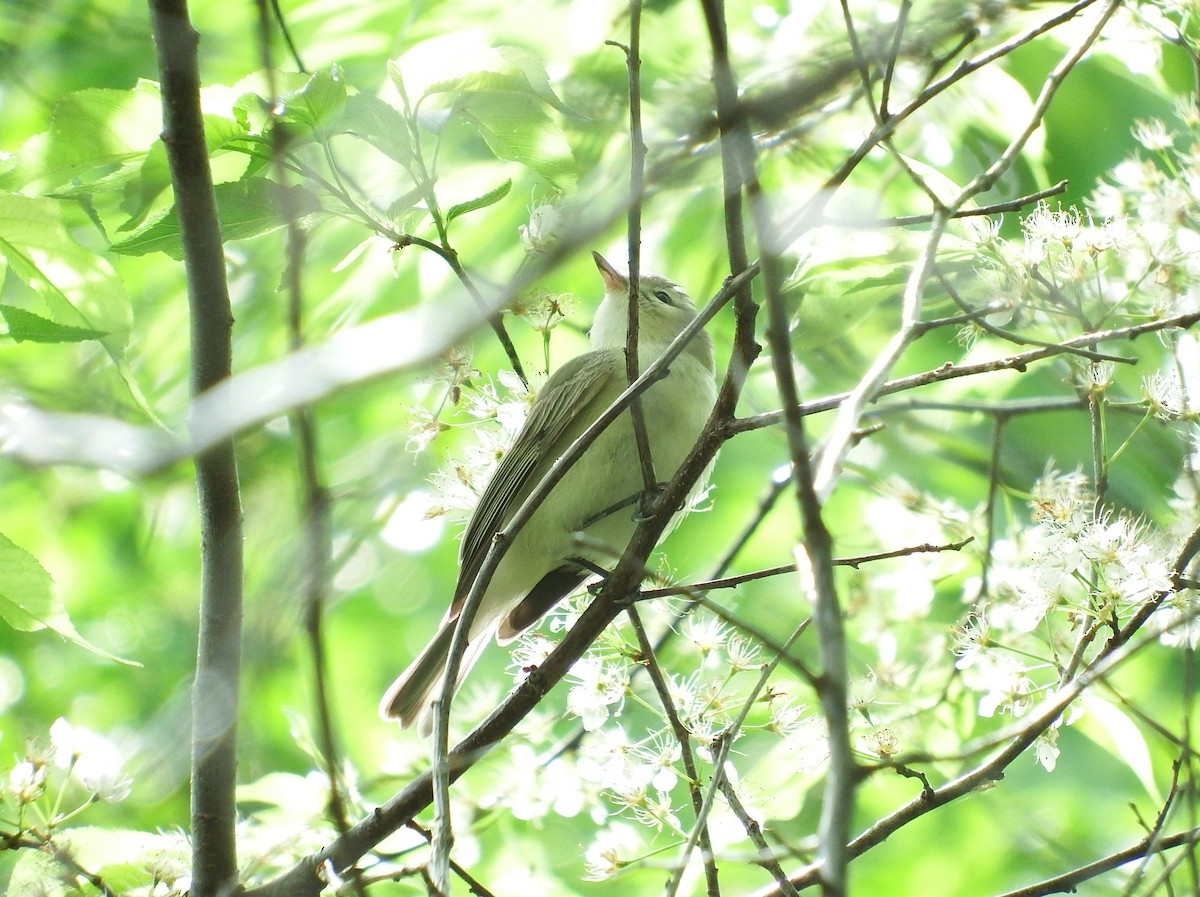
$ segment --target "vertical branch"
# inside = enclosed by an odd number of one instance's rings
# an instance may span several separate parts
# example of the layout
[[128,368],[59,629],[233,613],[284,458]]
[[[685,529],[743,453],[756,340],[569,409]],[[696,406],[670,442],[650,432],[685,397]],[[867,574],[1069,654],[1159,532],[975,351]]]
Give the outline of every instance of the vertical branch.
[[1002,458],[1005,426],[1008,422],[1008,416],[996,413],[993,420],[993,425],[988,476],[988,492],[984,510],[985,517],[986,538],[980,572],[979,600],[989,595],[989,578],[993,562],[993,554],[996,543],[998,505],[1002,472]]
[[[634,603],[625,608],[634,630],[641,655],[673,734],[680,748],[680,756],[684,767],[697,830],[696,837],[705,867],[709,897],[717,897],[720,893],[714,855],[701,792],[699,774],[691,748],[691,734],[679,715],[671,696],[668,684],[659,666],[655,651]],[[677,891],[687,865],[686,854],[673,872],[665,894],[672,895]]]
[[[310,409],[302,406],[289,414],[289,424],[295,438],[301,488],[302,560],[300,595],[305,629],[311,652],[317,740],[329,785],[328,809],[338,833],[344,835],[350,827],[341,778],[339,755],[328,691],[328,677],[323,626],[323,613],[329,580],[329,563],[332,556],[329,494],[321,476],[316,429]],[[287,296],[287,326],[289,347],[293,352],[304,346],[303,307],[303,261],[305,257],[306,238],[291,193],[282,191],[280,215],[285,224],[286,252],[284,286]],[[268,85],[272,118],[277,107],[274,98],[278,96],[271,47],[271,23],[274,18],[297,64],[300,60],[275,0],[255,0],[258,10],[260,54]],[[288,132],[276,122],[271,131],[272,168],[281,185],[288,177],[285,157]],[[359,896],[365,892],[356,871],[351,869],[352,884]]]
[[1106,448],[1104,398],[1102,391],[1098,384],[1088,393],[1088,402],[1092,452],[1093,456],[1093,487],[1096,498],[1096,508],[1097,514],[1104,503],[1108,485],[1108,461]]
[[[645,190],[645,148],[641,117],[640,68],[641,0],[630,0],[630,45],[625,49],[628,75],[630,133],[630,202],[628,214],[628,239],[629,285],[628,319],[625,351],[627,380],[630,384],[639,377],[638,322],[640,282],[640,254],[642,223],[642,200]],[[649,514],[657,485],[652,456],[640,399],[635,399],[629,408],[643,481],[642,515]]]
[[882,79],[880,99],[878,105],[879,120],[885,120],[890,116],[889,104],[895,73],[896,62],[900,56],[902,40],[910,12],[912,8],[912,0],[902,0],[893,30],[893,42],[885,64],[885,71]]
[[[758,240],[768,315],[767,333],[776,383],[781,395],[791,466],[792,482],[804,527],[804,542],[795,549],[798,567],[810,577],[823,671],[818,680],[818,693],[828,730],[830,761],[820,824],[818,858],[823,893],[835,897],[845,892],[848,837],[856,776],[849,738],[845,641],[833,571],[832,539],[823,521],[821,499],[814,482],[803,425],[792,354],[789,319],[781,292],[780,239],[755,171],[755,148],[743,116],[738,115],[738,92],[730,58],[721,0],[702,0],[713,57],[718,119],[726,177],[726,209],[730,209],[732,194],[745,188]],[[730,230],[731,262],[738,263],[731,253],[740,250],[744,259],[744,237],[737,241]],[[727,180],[731,171],[737,180]]]
[[[201,540],[201,586],[197,664],[192,696],[193,710],[191,803],[192,845],[192,896],[205,897],[230,892],[237,884],[235,824],[236,746],[243,587],[242,520],[236,459],[232,440],[223,440],[195,457]],[[232,365],[232,314],[225,273],[223,248],[203,130],[197,52],[199,36],[190,23],[186,0],[149,0],[161,84],[164,122],[162,138],[166,147],[183,245],[190,311],[191,391],[195,397],[230,375]]]
[[[302,60],[284,16],[278,0],[269,0],[269,14],[262,4],[268,0],[258,0],[260,20],[265,35],[269,33],[270,19],[274,19],[276,26],[285,42],[297,71],[306,74],[308,70]],[[263,43],[264,50],[269,47],[269,43]],[[271,69],[267,69],[269,77]]]

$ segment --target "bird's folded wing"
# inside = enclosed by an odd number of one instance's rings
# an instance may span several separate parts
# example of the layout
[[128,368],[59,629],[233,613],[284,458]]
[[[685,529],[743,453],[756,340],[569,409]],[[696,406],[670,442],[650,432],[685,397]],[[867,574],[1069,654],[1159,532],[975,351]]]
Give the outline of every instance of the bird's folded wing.
[[557,370],[545,384],[532,405],[525,424],[488,483],[464,533],[460,554],[460,572],[451,614],[456,616],[482,565],[496,533],[504,527],[553,464],[582,432],[594,422],[625,385],[623,356],[619,350],[595,350],[574,358]]

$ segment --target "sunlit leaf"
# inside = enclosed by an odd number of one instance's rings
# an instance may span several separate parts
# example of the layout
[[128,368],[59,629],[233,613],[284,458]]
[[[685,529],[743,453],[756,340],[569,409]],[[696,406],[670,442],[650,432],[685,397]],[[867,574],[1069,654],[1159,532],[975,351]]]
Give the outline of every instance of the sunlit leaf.
[[1083,701],[1083,714],[1074,726],[1132,771],[1154,801],[1161,800],[1160,790],[1155,780],[1149,748],[1145,736],[1126,712],[1111,702],[1095,697],[1085,697]]
[[0,254],[6,258],[12,272],[27,284],[44,302],[50,320],[57,324],[102,333],[105,346],[116,356],[122,351],[131,325],[131,309],[121,281],[107,260],[79,245],[67,235],[60,207],[56,201],[14,194],[0,194]]
[[21,164],[43,185],[55,187],[75,178],[82,179],[104,167],[124,163],[147,152],[159,139],[162,128],[161,100],[157,83],[140,79],[130,90],[88,89],[68,94],[56,104],[49,131],[30,139],[20,151]]
[[510,178],[494,189],[483,195],[472,200],[457,204],[451,207],[446,214],[447,223],[464,214],[493,205],[508,195],[512,186],[512,182]]
[[564,132],[545,110],[554,96],[545,96],[534,89],[523,73],[483,71],[436,83],[426,91],[426,98],[446,93],[455,95],[447,112],[422,107],[420,117],[423,126],[439,134],[447,122],[459,116],[473,126],[498,158],[523,164],[545,177],[561,189],[568,190],[575,186],[576,164]]
[[347,98],[340,122],[341,127],[373,146],[378,150],[403,165],[407,164],[411,157],[411,146],[407,127],[399,111],[381,99],[367,94],[357,94]]
[[335,66],[315,72],[301,90],[284,95],[281,100],[282,111],[276,119],[281,123],[301,124],[315,131],[321,131],[341,112],[347,101],[346,85],[340,67]]
[[24,341],[46,343],[80,342],[99,338],[105,336],[103,332],[90,329],[57,324],[52,321],[23,309],[0,304],[0,314],[8,325],[8,336],[18,342]]
[[[289,200],[295,213],[302,216],[320,211],[321,207],[315,195],[305,188],[297,185],[286,187],[264,178],[250,178],[243,181],[216,185],[215,192],[224,240],[234,240],[258,236],[283,226],[285,222],[281,214],[282,203]],[[126,255],[140,255],[160,251],[177,260],[184,256],[177,213],[174,206],[150,220],[131,236],[115,243],[110,248],[115,252]]]
[[100,656],[126,664],[140,665],[115,656],[90,643],[79,634],[68,616],[65,606],[56,591],[50,575],[33,556],[0,533],[0,617],[15,630],[29,632],[50,629],[70,641]]
[[549,77],[542,59],[526,48],[512,45],[496,47],[498,53],[518,70],[525,79],[533,93],[549,105],[566,115],[577,119],[586,120],[585,116],[580,115],[568,107],[560,98],[550,85]]
[[461,98],[458,110],[478,131],[493,153],[499,158],[520,163],[542,175],[557,186],[565,190],[573,188],[576,176],[574,160],[566,137],[545,111],[541,103],[531,95],[523,93],[479,91],[470,93]]

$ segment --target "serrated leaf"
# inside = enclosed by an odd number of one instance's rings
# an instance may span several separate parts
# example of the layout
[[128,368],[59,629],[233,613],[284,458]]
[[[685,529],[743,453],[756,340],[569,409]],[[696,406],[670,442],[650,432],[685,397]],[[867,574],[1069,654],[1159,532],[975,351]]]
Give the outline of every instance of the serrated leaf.
[[74,242],[67,233],[59,204],[53,200],[14,194],[0,194],[0,254],[6,258],[12,272],[29,286],[43,301],[50,320],[59,325],[83,328],[103,333],[102,342],[115,359],[122,352],[132,323],[131,308],[120,279],[108,261]]
[[29,632],[49,629],[80,646],[107,659],[135,666],[141,665],[118,657],[90,643],[79,634],[68,616],[64,605],[56,592],[50,575],[33,556],[0,533],[0,617],[16,630]]
[[158,140],[161,129],[161,102],[158,84],[142,79],[130,90],[102,89],[87,89],[68,94],[55,105],[49,131],[28,140],[19,153],[22,167],[37,173],[40,188],[47,191],[74,178],[84,178],[96,169],[126,162],[145,153]]
[[314,72],[301,89],[284,95],[281,99],[282,110],[275,120],[284,124],[299,124],[319,132],[340,114],[347,101],[347,90],[340,66],[334,65],[329,68]]
[[357,94],[347,98],[339,124],[342,129],[366,142],[384,154],[403,165],[407,165],[411,159],[411,147],[408,129],[400,112],[381,98],[365,94]]
[[446,223],[450,222],[464,214],[493,205],[508,195],[512,186],[512,180],[508,179],[496,188],[475,199],[453,205],[446,214]]
[[456,110],[477,130],[497,158],[520,163],[537,172],[565,191],[572,189],[576,178],[574,158],[565,135],[544,110],[539,100],[529,94],[506,91],[480,91],[466,94],[459,99]]
[[[562,130],[546,111],[546,106],[561,106],[547,84],[537,88],[523,71],[480,71],[433,84],[427,90],[422,99],[445,93],[455,95],[448,116],[462,118],[473,126],[498,158],[523,164],[545,177],[560,188],[569,191],[575,184],[576,166],[569,144]],[[438,134],[446,123],[438,118],[439,110],[419,105],[421,125]],[[541,81],[534,67],[529,69],[535,81]]]
[[102,338],[105,334],[101,331],[58,324],[46,318],[13,306],[0,305],[0,314],[8,325],[8,336],[18,342],[25,341],[43,343],[71,343]]
[[[312,214],[322,209],[315,195],[300,185],[285,187],[265,178],[250,178],[240,181],[216,185],[214,189],[223,237],[227,241],[258,236],[284,226],[280,211],[286,199],[298,216]],[[160,251],[175,259],[183,259],[183,250],[177,212],[174,206],[151,219],[129,237],[110,246],[113,252],[135,256]]]
[[513,72],[479,71],[430,84],[426,90],[422,99],[442,93],[467,94],[475,92],[493,92],[518,93],[530,96],[535,96],[526,79],[520,74]]
[[[122,196],[120,207],[130,216],[130,220],[120,226],[119,231],[127,231],[136,228],[171,184],[165,144],[159,139],[144,151],[127,159],[107,174],[89,181],[74,181],[47,194],[51,198],[76,199],[111,193]],[[205,114],[203,118],[206,145],[211,158],[234,151],[242,155],[248,155],[246,148],[250,135],[233,119],[224,115]],[[226,181],[239,174],[226,165]],[[251,164],[252,159],[247,159],[246,165]]]
[[173,205],[168,209],[163,210],[152,216],[128,237],[109,245],[110,250],[119,254],[134,256],[144,255],[157,251],[161,251],[173,259],[182,260],[183,256],[181,235],[176,211]]
[[542,59],[528,49],[513,45],[503,45],[496,48],[497,52],[520,72],[527,82],[535,95],[565,115],[577,120],[590,121],[587,117],[572,110],[561,100],[550,85],[548,74]]

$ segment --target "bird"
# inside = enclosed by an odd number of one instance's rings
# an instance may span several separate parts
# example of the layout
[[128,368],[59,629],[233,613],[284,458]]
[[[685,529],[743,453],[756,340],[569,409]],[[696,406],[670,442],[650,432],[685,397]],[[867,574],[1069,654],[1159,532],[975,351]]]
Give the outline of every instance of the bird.
[[[552,466],[628,385],[626,346],[630,281],[597,252],[592,253],[606,292],[589,331],[591,349],[557,368],[539,391],[518,434],[487,483],[463,533],[459,556],[460,568],[453,599],[434,637],[385,692],[378,707],[381,717],[428,734],[432,726],[432,704],[440,692],[446,663],[458,618],[497,533],[502,531]],[[455,687],[460,684],[493,634],[502,646],[528,628],[626,548],[638,524],[644,481],[631,414],[627,410],[605,429],[569,469],[515,536],[486,587],[472,623]],[[699,437],[716,400],[712,338],[701,328],[669,367],[668,373],[639,397],[655,478],[664,483],[672,478]],[[693,299],[678,285],[659,275],[645,274],[638,277],[638,371],[645,371],[696,316]],[[664,534],[674,527],[707,486],[707,469],[681,507],[675,510]]]

